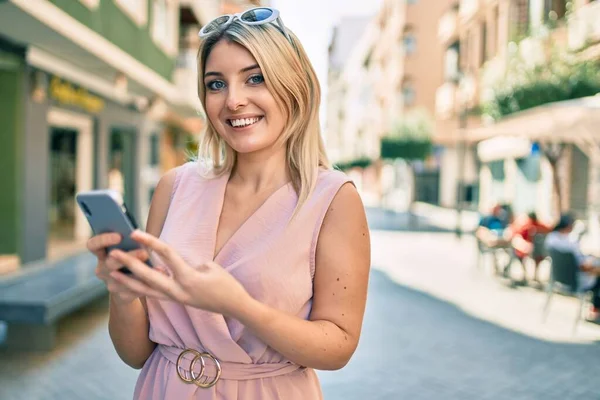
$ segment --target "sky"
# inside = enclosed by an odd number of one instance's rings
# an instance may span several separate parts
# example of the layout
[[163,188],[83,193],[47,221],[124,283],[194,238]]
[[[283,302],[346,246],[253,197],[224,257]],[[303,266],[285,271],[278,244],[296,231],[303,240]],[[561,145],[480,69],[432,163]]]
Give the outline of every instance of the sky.
[[[381,6],[382,0],[271,0],[271,6],[280,10],[280,15],[286,27],[292,30],[300,39],[318,75],[323,91],[322,99],[326,99],[327,72],[328,56],[327,52],[332,30],[342,17],[351,16],[374,16]],[[321,107],[321,121],[325,119],[325,108]]]

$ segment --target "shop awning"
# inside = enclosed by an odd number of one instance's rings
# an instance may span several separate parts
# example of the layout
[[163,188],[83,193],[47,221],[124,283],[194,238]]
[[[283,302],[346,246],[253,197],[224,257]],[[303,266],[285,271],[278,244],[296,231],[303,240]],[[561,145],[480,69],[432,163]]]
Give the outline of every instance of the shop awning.
[[[91,90],[112,100],[124,104],[135,104],[135,99],[142,97],[151,100],[158,98],[164,100],[170,109],[187,117],[197,117],[202,114],[200,101],[190,96],[185,95],[177,85],[97,33],[75,20],[58,7],[47,1],[14,0],[6,1],[0,0],[0,34],[28,48],[27,59],[29,64]],[[116,87],[115,78],[122,74],[127,78],[127,89],[125,94]]]
[[546,104],[520,112],[505,118],[496,123],[478,128],[468,130],[466,135],[470,141],[479,141],[498,136],[509,136],[526,138],[532,141],[542,141],[572,143],[582,145],[594,144],[596,148],[600,146],[600,95]]
[[480,161],[485,163],[500,160],[511,158],[516,159],[527,157],[531,152],[532,144],[529,139],[522,137],[509,137],[499,136],[481,141],[477,146],[477,154]]

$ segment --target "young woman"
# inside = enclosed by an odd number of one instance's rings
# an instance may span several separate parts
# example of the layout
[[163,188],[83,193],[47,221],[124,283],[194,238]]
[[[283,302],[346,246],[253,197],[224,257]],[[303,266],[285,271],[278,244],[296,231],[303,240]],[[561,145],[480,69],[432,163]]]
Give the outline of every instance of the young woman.
[[[142,369],[135,391],[135,399],[320,399],[322,395],[314,369],[335,370],[346,365],[358,345],[365,306],[370,262],[370,239],[364,209],[356,189],[344,174],[330,169],[320,135],[319,118],[320,88],[314,71],[298,39],[283,26],[276,9],[257,8],[235,16],[223,16],[206,25],[200,33],[203,38],[199,52],[199,95],[208,118],[198,161],[185,164],[167,173],[157,185],[147,224],[147,233],[136,231],[132,237],[150,251],[156,268],[150,268],[142,262],[150,255],[144,251],[126,253],[115,250],[106,255],[104,249],[120,241],[119,235],[107,234],[91,237],[88,246],[98,257],[97,275],[105,281],[111,295],[109,331],[117,353],[129,366]],[[125,265],[134,273],[130,277],[117,270]]]

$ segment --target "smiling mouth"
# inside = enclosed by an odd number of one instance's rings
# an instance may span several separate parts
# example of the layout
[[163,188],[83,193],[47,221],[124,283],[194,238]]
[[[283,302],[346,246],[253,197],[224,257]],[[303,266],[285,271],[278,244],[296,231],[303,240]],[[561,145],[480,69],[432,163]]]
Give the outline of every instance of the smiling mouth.
[[261,116],[259,117],[248,118],[234,119],[227,119],[227,124],[235,128],[242,128],[250,126],[255,124],[264,118],[265,117]]

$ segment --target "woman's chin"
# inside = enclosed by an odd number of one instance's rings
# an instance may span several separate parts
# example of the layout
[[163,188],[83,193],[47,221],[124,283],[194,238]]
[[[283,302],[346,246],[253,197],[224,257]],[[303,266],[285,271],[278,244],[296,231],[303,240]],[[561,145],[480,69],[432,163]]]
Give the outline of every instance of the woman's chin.
[[240,144],[231,147],[239,154],[251,154],[256,153],[266,148],[266,146],[263,146],[255,144]]
[[240,140],[232,143],[231,147],[239,154],[249,154],[258,152],[265,149],[269,146],[261,141],[253,140],[250,138],[244,138],[244,140]]

